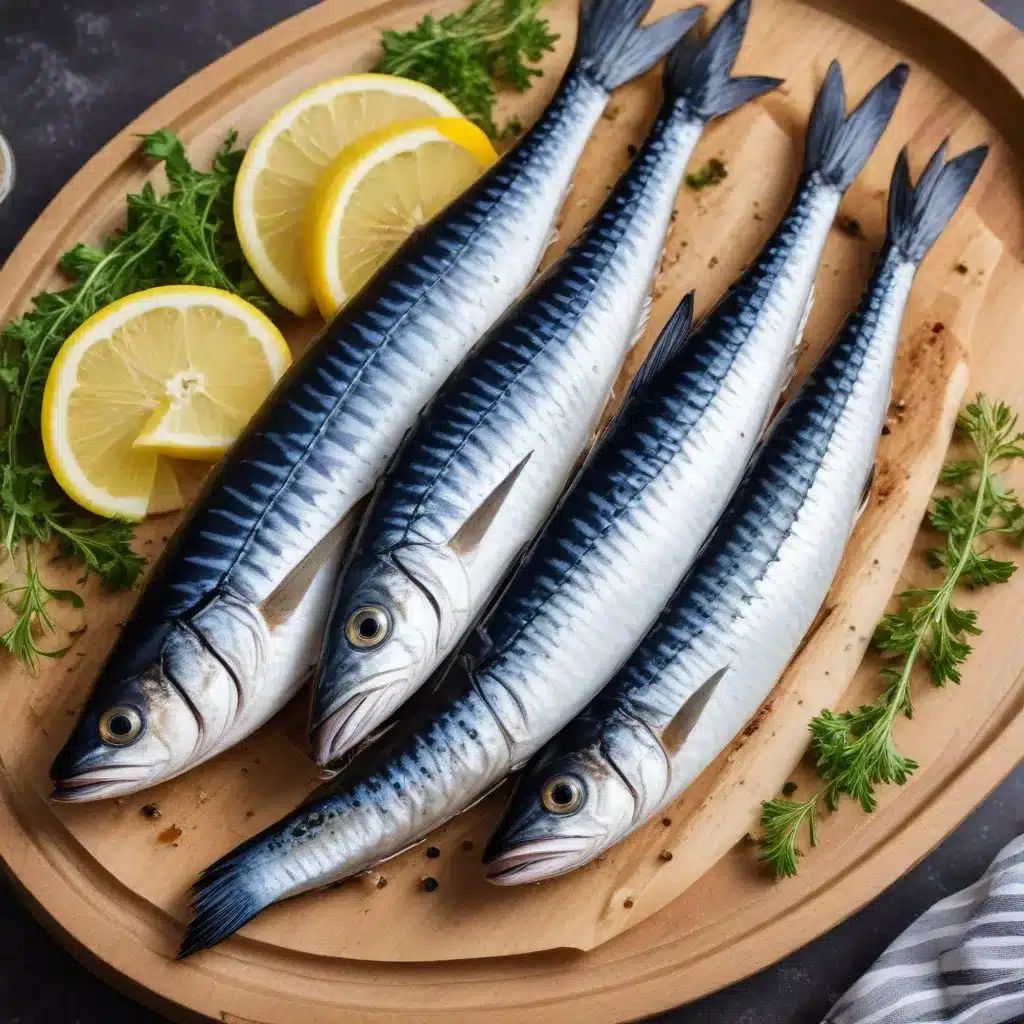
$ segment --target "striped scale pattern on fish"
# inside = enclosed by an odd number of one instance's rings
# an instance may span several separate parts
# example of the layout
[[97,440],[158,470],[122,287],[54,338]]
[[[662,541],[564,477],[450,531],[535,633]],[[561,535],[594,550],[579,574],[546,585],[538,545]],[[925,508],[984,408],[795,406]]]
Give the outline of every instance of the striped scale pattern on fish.
[[898,161],[890,195],[889,236],[866,293],[812,373],[779,416],[708,541],[653,626],[598,698],[540,752],[525,772],[485,854],[492,882],[519,885],[573,870],[637,829],[678,796],[736,735],[771,691],[824,600],[865,497],[889,400],[893,364],[903,315],[917,267],[974,180],[986,153],[983,146],[945,164],[944,148],[934,155],[916,189],[911,188],[905,153]]
[[[211,866],[198,880],[191,897],[195,913],[180,951],[183,957],[220,941],[273,902],[348,877],[397,854],[481,798],[556,731],[580,707],[580,695],[569,686],[540,686],[529,680],[508,686],[468,660],[459,659],[449,672],[430,682],[378,742],[360,752],[329,789]],[[671,56],[667,69],[669,100],[647,152],[638,155],[637,166],[644,169],[662,146],[678,183],[682,161],[677,151],[701,122],[775,86],[778,80],[728,77],[749,14],[749,0],[737,0],[708,36],[686,37]],[[630,283],[634,324],[662,242],[648,239],[636,245],[648,267],[624,266],[642,280]],[[664,227],[670,219],[671,197],[663,180],[653,191],[651,204]],[[610,219],[620,207],[620,199],[614,195],[605,211]],[[547,281],[557,281],[562,271],[554,269],[534,294],[543,294]],[[358,645],[363,632],[346,630],[346,635]],[[657,181],[669,171],[662,166],[650,179]],[[633,186],[628,180],[620,186],[628,197]],[[617,248],[610,253],[609,267],[619,258]],[[621,352],[630,339],[628,334],[618,340]]]
[[[324,654],[315,682],[312,742],[318,764],[333,764],[375,728],[455,650],[518,555],[547,517],[593,431],[627,350],[643,328],[649,297],[687,161],[708,120],[776,86],[775,78],[727,79],[719,92],[710,87],[699,54],[725,52],[714,73],[726,77],[742,42],[749,5],[746,1],[728,10],[705,43],[696,28],[670,57],[665,76],[666,102],[634,161],[583,233],[488,335],[432,403],[385,479],[359,538],[326,631]],[[358,625],[379,622],[378,642],[357,636]],[[487,521],[469,543],[465,536],[485,515]]]
[[485,622],[488,671],[576,687],[581,694],[595,694],[639,642],[693,560],[735,488],[790,371],[810,302],[819,260],[843,192],[863,166],[889,120],[907,75],[902,64],[879,82],[849,119],[844,120],[842,75],[836,63],[828,73],[812,119],[804,171],[786,215],[757,258],[688,339],[676,314],[652,352],[651,363],[637,378],[622,410],[527,560]]
[[80,801],[129,793],[181,773],[218,753],[259,727],[295,693],[314,661],[328,605],[323,593],[336,577],[342,546],[366,495],[421,409],[475,343],[527,285],[542,257],[577,161],[613,89],[658,63],[700,14],[686,10],[640,28],[649,0],[587,0],[582,4],[576,55],[551,105],[515,148],[429,225],[417,232],[328,326],[291,368],[216,471],[169,545],[101,672],[75,730],[51,769],[57,799]]

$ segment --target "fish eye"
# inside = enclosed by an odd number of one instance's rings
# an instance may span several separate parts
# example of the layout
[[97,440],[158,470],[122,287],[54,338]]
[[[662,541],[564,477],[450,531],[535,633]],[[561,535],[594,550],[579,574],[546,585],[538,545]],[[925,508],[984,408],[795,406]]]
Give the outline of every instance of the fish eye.
[[110,708],[99,719],[99,730],[100,736],[104,743],[115,746],[123,746],[134,742],[142,732],[143,725],[141,717],[134,708],[125,706]]
[[373,648],[381,644],[386,638],[390,629],[390,619],[386,610],[378,606],[366,606],[356,610],[350,618],[346,628],[347,637],[352,646],[363,649]]
[[547,781],[542,790],[542,801],[545,809],[554,814],[563,815],[571,814],[579,809],[584,801],[585,793],[582,781],[572,776],[557,776]]

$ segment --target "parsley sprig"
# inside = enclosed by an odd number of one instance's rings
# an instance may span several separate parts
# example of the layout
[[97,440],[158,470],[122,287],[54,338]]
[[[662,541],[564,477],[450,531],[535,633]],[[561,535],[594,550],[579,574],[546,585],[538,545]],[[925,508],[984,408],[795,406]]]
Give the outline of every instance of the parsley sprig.
[[418,80],[442,92],[467,116],[493,137],[517,132],[520,126],[513,120],[500,132],[494,118],[496,89],[500,87],[525,92],[542,72],[536,65],[557,40],[546,21],[538,16],[544,0],[475,0],[462,11],[437,19],[427,14],[413,30],[402,32],[387,29],[382,36],[383,54],[376,71]]
[[960,667],[971,653],[971,639],[981,633],[973,610],[957,606],[955,598],[958,586],[981,587],[1010,580],[1016,565],[993,556],[988,542],[1000,536],[1019,542],[1024,538],[1024,506],[1006,485],[999,467],[1024,456],[1024,433],[1017,431],[1017,419],[1005,403],[993,403],[980,393],[958,418],[958,430],[974,449],[973,458],[946,463],[939,480],[944,492],[935,499],[929,518],[933,528],[943,535],[944,543],[926,553],[930,564],[943,572],[942,584],[933,588],[915,588],[898,595],[898,609],[884,616],[872,637],[875,648],[894,659],[882,672],[887,685],[874,703],[840,713],[826,709],[810,722],[811,751],[823,783],[820,789],[804,802],[780,798],[762,804],[761,860],[770,864],[778,877],[797,874],[798,839],[806,824],[811,847],[817,845],[817,813],[821,802],[834,811],[844,795],[857,801],[866,813],[876,809],[876,786],[891,783],[902,785],[919,765],[896,749],[892,730],[899,716],[912,717],[911,683],[915,666],[923,661],[937,687],[960,682]]
[[43,389],[52,361],[68,336],[102,307],[134,292],[157,285],[191,283],[227,289],[268,310],[272,304],[246,264],[234,232],[231,208],[235,180],[242,157],[232,132],[206,172],[193,169],[179,140],[167,129],[143,137],[142,153],[164,164],[170,189],[161,196],[148,182],[138,194],[127,196],[125,227],[96,245],[77,244],[60,259],[60,268],[73,283],[60,291],[37,294],[30,310],[4,328],[0,340],[0,600],[13,615],[14,624],[0,635],[0,644],[35,671],[42,657],[59,657],[66,648],[53,649],[45,639],[57,626],[47,607],[54,601],[76,604],[82,600],[75,592],[47,587],[39,570],[42,547],[51,544],[84,567],[81,581],[94,572],[110,587],[132,586],[142,570],[144,560],[131,549],[132,527],[126,522],[96,518],[70,502],[52,478],[41,447],[40,424]]

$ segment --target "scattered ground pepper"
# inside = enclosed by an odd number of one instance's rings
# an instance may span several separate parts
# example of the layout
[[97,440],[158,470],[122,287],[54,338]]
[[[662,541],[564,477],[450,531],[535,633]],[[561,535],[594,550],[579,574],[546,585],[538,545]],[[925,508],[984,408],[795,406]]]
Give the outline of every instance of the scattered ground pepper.
[[851,216],[845,215],[840,215],[836,222],[838,228],[845,234],[854,239],[862,239],[866,238],[859,220]]
[[945,324],[941,322],[937,322],[932,326],[932,331],[933,335],[937,335],[942,333],[945,329]]
[[717,158],[712,158],[694,174],[687,174],[685,178],[685,185],[693,190],[698,191],[719,184],[728,177],[728,171],[723,161]]
[[177,839],[181,836],[182,832],[180,828],[173,824],[160,833],[157,838],[160,843],[167,844],[174,844]]
[[667,816],[662,818],[662,822],[663,826],[667,827],[671,826],[672,822],[672,818]]
[[782,794],[787,797],[793,794],[798,788],[796,783],[788,780],[782,788]]
[[717,265],[719,261],[717,256],[712,256],[709,260],[707,265],[708,269],[712,269]]
[[672,851],[666,850],[662,850],[659,856],[661,861],[667,862],[673,860],[673,855]]
[[462,842],[462,850],[466,852],[472,851],[474,846],[472,840],[467,839]]
[[378,890],[386,887],[388,883],[385,876],[382,875],[378,877],[376,883],[376,887]]
[[955,266],[955,270],[958,274],[965,275],[969,273],[969,268],[966,264],[962,262],[958,262]]
[[887,436],[891,433],[891,429],[888,424],[883,424],[881,432],[882,436]]
[[623,905],[625,909],[632,909],[636,902],[630,896],[624,900]]
[[438,880],[430,876],[426,876],[422,878],[422,886],[425,892],[434,892],[439,886]]
[[161,813],[156,803],[147,803],[140,808],[140,812],[144,818],[152,820],[158,819],[161,815]]
[[631,159],[635,157],[638,153],[638,149],[636,145],[632,144],[627,144],[626,151],[627,149],[627,153]]
[[439,848],[435,846],[430,846],[425,850],[426,857],[431,859],[440,858],[441,852]]

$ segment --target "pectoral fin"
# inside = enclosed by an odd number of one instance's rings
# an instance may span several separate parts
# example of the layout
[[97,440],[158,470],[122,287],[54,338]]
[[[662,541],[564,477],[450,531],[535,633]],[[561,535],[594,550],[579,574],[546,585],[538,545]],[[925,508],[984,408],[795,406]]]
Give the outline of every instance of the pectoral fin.
[[730,668],[726,665],[711,676],[695,691],[686,699],[680,709],[663,730],[661,736],[662,746],[671,757],[677,754],[706,709],[719,684]]
[[260,609],[268,625],[272,629],[286,622],[294,613],[322,568],[336,551],[346,540],[365,509],[369,499],[369,494],[354,504],[338,522],[279,583],[260,605]]
[[457,555],[464,556],[473,552],[486,534],[511,491],[515,483],[532,456],[532,450],[520,461],[492,491],[460,527],[447,544]]

